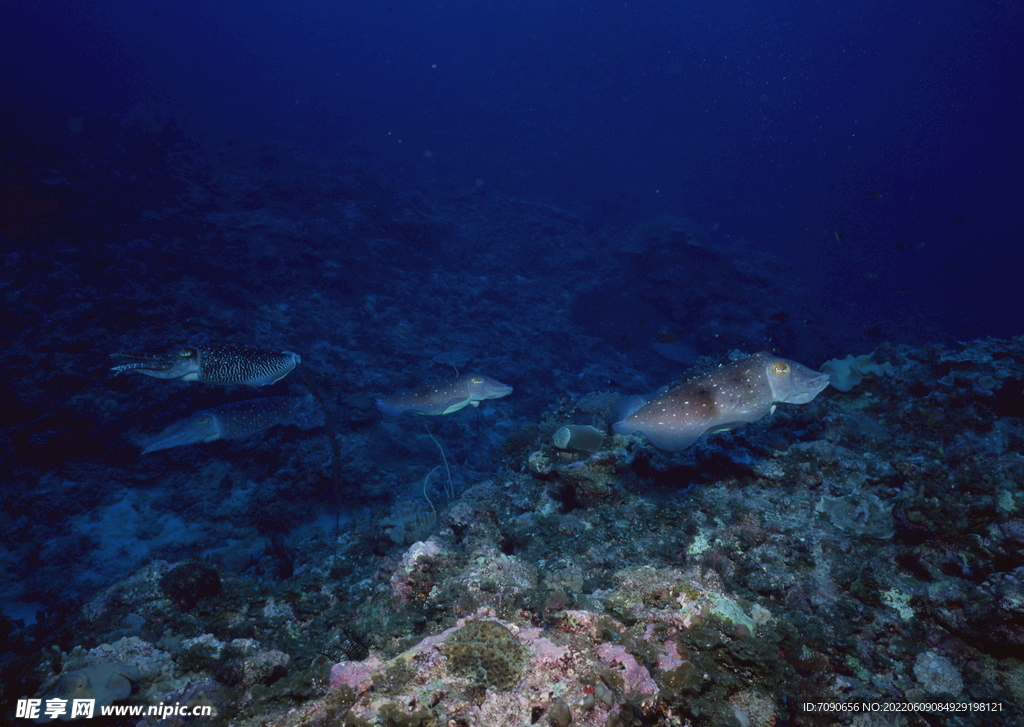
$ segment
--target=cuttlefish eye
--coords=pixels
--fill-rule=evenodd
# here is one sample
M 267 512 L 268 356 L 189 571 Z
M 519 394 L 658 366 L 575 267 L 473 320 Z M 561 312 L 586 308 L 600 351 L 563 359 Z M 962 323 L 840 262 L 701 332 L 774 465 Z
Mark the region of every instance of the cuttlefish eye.
M 192 357 L 196 355 L 196 350 L 192 348 L 187 348 L 179 350 L 178 355 L 181 358 L 187 358 Z
M 779 362 L 772 365 L 772 369 L 774 373 L 780 375 L 789 373 L 790 368 L 789 364 Z
M 483 379 L 482 377 L 475 377 L 471 378 L 470 383 L 476 385 L 482 384 L 484 380 Z

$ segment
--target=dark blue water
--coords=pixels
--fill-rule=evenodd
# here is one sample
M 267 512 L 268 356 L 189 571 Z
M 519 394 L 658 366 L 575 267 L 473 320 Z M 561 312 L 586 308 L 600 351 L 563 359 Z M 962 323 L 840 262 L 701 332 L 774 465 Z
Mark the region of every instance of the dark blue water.
M 1003 3 L 662 3 L 354 4 L 217 3 L 214 7 L 105 2 L 3 7 L 2 90 L 6 98 L 87 120 L 89 109 L 139 109 L 215 137 L 292 142 L 322 154 L 360 152 L 390 176 L 413 186 L 482 184 L 490 192 L 531 194 L 621 222 L 665 212 L 714 226 L 727 238 L 746 238 L 792 262 L 822 303 L 848 303 L 847 313 L 875 326 L 910 313 L 929 316 L 955 336 L 1015 333 L 1021 322 L 1015 287 L 1021 278 L 1017 209 L 1022 197 L 1023 58 L 1020 12 Z

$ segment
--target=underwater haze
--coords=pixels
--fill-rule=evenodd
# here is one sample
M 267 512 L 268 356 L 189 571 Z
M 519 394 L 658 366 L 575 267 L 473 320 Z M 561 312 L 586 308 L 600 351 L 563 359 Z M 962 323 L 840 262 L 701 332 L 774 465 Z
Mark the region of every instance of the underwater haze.
M 1020 234 L 1011 214 L 1022 197 L 1020 128 L 1024 120 L 1024 52 L 1019 41 L 1020 9 L 1015 3 L 705 3 L 462 4 L 226 3 L 199 5 L 70 2 L 55 11 L 44 4 L 5 4 L 2 57 L 6 100 L 81 119 L 88 134 L 90 109 L 146 113 L 220 139 L 288 142 L 320 154 L 355 155 L 402 184 L 480 187 L 487 192 L 537 195 L 579 211 L 597 224 L 630 222 L 660 214 L 688 217 L 730 239 L 744 238 L 793 264 L 807 289 L 839 308 L 833 314 L 866 327 L 889 324 L 894 310 L 934 321 L 955 336 L 1014 333 L 1022 320 L 1015 302 Z
M 1018 2 L 403 2 L 66 2 L 0 2 L 0 371 L 0 502 L 0 710 L 8 723 L 62 717 L 81 698 L 108 724 L 311 725 L 867 725 L 891 704 L 890 724 L 1013 725 L 1024 719 L 1024 241 L 1024 7 Z M 176 704 L 207 711 L 147 715 L 149 706 Z

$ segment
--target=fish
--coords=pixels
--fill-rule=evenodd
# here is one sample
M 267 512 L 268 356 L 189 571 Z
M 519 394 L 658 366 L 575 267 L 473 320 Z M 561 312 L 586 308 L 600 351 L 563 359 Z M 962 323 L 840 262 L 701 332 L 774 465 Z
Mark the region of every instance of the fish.
M 194 413 L 188 417 L 172 424 L 150 440 L 141 453 L 145 454 L 178 446 L 242 437 L 258 433 L 277 425 L 297 410 L 303 399 L 299 397 L 266 397 L 227 404 Z
M 625 416 L 613 425 L 615 432 L 625 435 L 642 434 L 658 449 L 674 452 L 683 450 L 703 435 L 735 428 L 745 423 L 756 421 L 774 412 L 776 403 L 804 404 L 812 401 L 829 383 L 829 376 L 793 361 L 762 352 L 741 360 L 722 365 L 710 373 L 693 379 L 657 397 L 648 403 L 635 399 L 624 412 Z
M 119 353 L 114 355 L 136 360 L 110 368 L 116 373 L 136 372 L 159 379 L 177 379 L 190 382 L 195 381 L 212 384 L 261 386 L 275 383 L 291 372 L 302 359 L 299 355 L 290 351 L 276 352 L 264 349 L 233 345 L 184 347 L 167 354 L 143 354 Z
M 482 400 L 502 398 L 512 393 L 513 387 L 482 374 L 466 374 L 460 376 L 428 384 L 384 398 L 376 399 L 377 408 L 386 416 L 396 416 L 409 411 L 430 416 L 446 415 L 470 406 L 477 407 Z

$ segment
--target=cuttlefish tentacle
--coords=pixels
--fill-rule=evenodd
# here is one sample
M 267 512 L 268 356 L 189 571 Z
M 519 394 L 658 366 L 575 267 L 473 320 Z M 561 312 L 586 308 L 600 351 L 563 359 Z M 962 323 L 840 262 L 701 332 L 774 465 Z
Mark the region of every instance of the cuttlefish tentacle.
M 183 348 L 174 353 L 156 354 L 118 353 L 113 356 L 135 359 L 135 361 L 112 367 L 112 371 L 119 373 L 134 371 L 156 378 L 167 379 L 197 380 L 199 354 L 197 348 Z
M 147 354 L 127 352 L 118 352 L 110 355 L 114 358 L 123 358 L 136 359 L 132 362 L 119 365 L 111 369 L 117 373 L 132 371 L 146 372 L 151 371 L 159 373 L 171 367 L 174 363 L 174 357 L 169 354 Z
M 290 373 L 302 359 L 298 354 L 288 351 L 277 352 L 256 348 L 233 345 L 183 347 L 170 354 L 143 354 L 125 353 L 116 355 L 137 360 L 111 368 L 116 373 L 135 371 L 158 379 L 174 379 L 219 384 L 236 384 L 260 386 L 274 383 Z
M 613 428 L 619 435 L 642 434 L 657 448 L 669 451 L 681 451 L 703 435 L 731 429 L 760 419 L 774 412 L 776 403 L 802 404 L 809 402 L 829 384 L 829 377 L 796 362 L 774 356 L 768 353 L 759 353 L 744 359 L 726 364 L 706 375 L 691 380 L 646 403 L 634 397 Z
M 143 450 L 143 454 L 179 446 L 247 436 L 261 432 L 281 422 L 296 411 L 303 399 L 296 397 L 268 397 L 228 404 L 197 412 L 172 424 L 150 440 Z
M 493 378 L 479 374 L 468 374 L 424 385 L 376 401 L 377 408 L 387 416 L 396 416 L 408 411 L 429 416 L 438 416 L 452 413 L 468 406 L 478 406 L 481 400 L 502 398 L 512 392 L 513 388 Z

